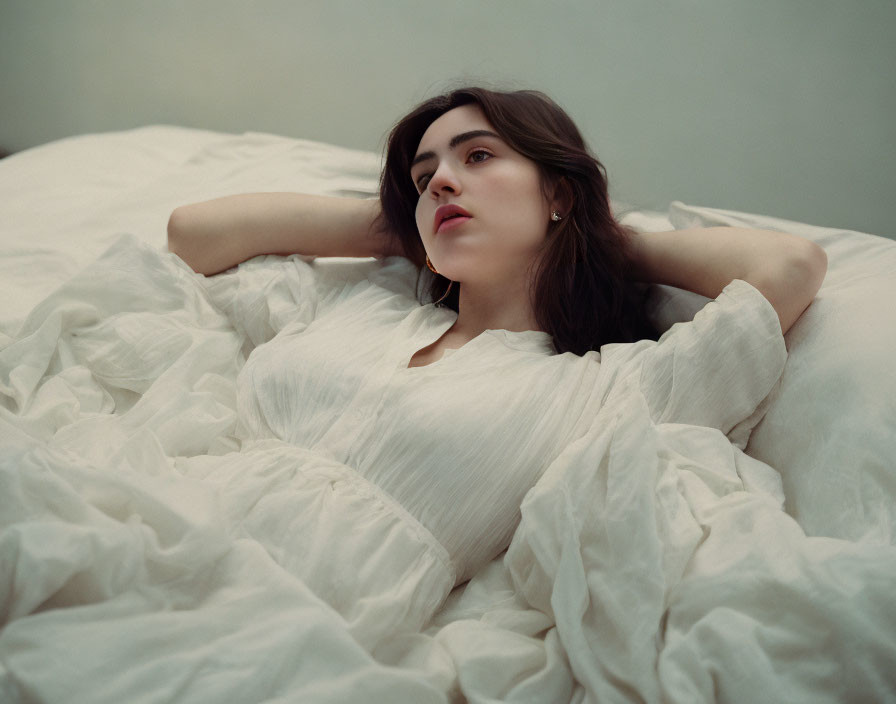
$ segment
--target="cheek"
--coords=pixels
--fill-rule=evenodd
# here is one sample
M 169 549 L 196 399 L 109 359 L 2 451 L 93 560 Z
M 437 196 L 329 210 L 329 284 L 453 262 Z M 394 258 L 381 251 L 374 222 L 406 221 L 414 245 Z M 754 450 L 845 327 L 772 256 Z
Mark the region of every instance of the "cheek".
M 534 210 L 542 208 L 545 201 L 540 179 L 537 171 L 514 164 L 515 168 L 507 169 L 506 176 L 494 184 L 500 189 L 502 198 L 524 208 L 526 212 L 531 214 Z
M 426 210 L 423 204 L 423 200 L 421 198 L 417 203 L 415 210 L 415 221 L 417 226 L 418 234 L 422 234 L 424 232 L 424 228 L 422 225 L 426 218 L 425 211 Z
M 512 216 L 517 226 L 523 228 L 528 232 L 540 235 L 546 232 L 549 215 L 549 206 L 542 191 L 540 182 L 536 179 L 523 177 L 515 180 L 507 193 L 506 201 L 511 207 Z

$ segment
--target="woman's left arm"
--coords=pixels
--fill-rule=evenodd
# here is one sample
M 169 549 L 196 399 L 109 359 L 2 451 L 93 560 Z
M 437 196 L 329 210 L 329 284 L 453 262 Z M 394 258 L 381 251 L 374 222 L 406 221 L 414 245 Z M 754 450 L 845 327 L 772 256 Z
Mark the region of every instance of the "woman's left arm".
M 716 298 L 733 279 L 741 279 L 751 284 L 763 294 L 777 312 L 783 333 L 787 332 L 813 300 L 823 281 L 827 268 L 827 258 L 823 249 L 813 242 L 795 235 L 771 231 L 731 227 L 709 227 L 654 233 L 638 233 L 634 239 L 632 251 L 633 263 L 632 277 L 636 280 L 668 285 L 692 291 L 710 298 Z

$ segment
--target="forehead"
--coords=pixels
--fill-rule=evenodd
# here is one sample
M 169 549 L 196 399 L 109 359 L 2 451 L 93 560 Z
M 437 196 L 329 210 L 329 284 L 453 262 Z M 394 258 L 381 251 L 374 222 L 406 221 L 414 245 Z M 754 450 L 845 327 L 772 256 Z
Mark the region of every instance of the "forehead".
M 461 133 L 479 129 L 485 129 L 496 131 L 477 104 L 468 104 L 450 110 L 442 115 L 429 126 L 422 136 L 416 152 L 431 151 L 446 146 L 452 137 Z

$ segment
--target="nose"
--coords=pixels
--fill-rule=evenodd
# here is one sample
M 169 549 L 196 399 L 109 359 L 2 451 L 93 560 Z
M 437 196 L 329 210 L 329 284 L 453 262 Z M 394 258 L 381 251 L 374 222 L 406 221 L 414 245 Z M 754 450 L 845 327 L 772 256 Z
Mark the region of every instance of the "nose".
M 442 193 L 451 193 L 457 196 L 461 191 L 461 185 L 456 173 L 450 167 L 445 161 L 442 161 L 431 177 L 427 185 L 427 189 L 434 197 L 438 197 Z

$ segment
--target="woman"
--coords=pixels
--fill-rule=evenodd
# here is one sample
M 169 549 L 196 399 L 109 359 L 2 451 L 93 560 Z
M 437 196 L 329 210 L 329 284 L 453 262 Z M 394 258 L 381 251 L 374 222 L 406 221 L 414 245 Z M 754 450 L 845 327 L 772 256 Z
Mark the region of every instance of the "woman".
M 215 274 L 263 253 L 379 258 L 381 267 L 364 281 L 322 283 L 318 301 L 297 325 L 251 357 L 241 377 L 248 437 L 270 437 L 323 454 L 353 469 L 385 495 L 433 551 L 442 551 L 454 584 L 463 582 L 508 546 L 518 522 L 520 502 L 550 463 L 587 431 L 607 394 L 611 374 L 601 372 L 600 346 L 645 338 L 651 332 L 634 282 L 668 283 L 715 299 L 735 278 L 747 282 L 737 293 L 755 310 L 743 325 L 766 314 L 760 309 L 770 303 L 784 333 L 813 300 L 827 269 L 823 249 L 799 237 L 773 232 L 718 228 L 640 234 L 617 223 L 611 212 L 602 165 L 591 156 L 570 118 L 547 97 L 532 90 L 504 93 L 469 87 L 426 101 L 399 122 L 390 135 L 378 201 L 290 194 L 253 194 L 232 196 L 178 208 L 169 221 L 169 247 L 198 273 Z M 758 404 L 755 388 L 740 405 L 719 380 L 698 380 L 694 387 L 696 409 L 679 413 L 678 422 L 710 425 L 728 432 Z M 704 354 L 730 357 L 732 366 L 751 363 L 735 337 L 707 344 Z M 422 274 L 425 265 L 434 273 L 425 305 L 412 297 L 417 286 L 401 285 Z M 211 285 L 226 309 L 239 286 Z M 666 391 L 645 390 L 652 409 L 676 404 L 656 401 Z
M 813 298 L 825 270 L 823 252 L 791 235 L 726 228 L 643 234 L 621 228 L 610 213 L 604 177 L 566 116 L 542 95 L 469 89 L 428 101 L 399 124 L 392 136 L 378 202 L 272 193 L 238 196 L 177 209 L 170 220 L 171 248 L 198 271 L 222 276 L 193 276 L 180 261 L 126 237 L 38 307 L 5 358 L 7 409 L 0 420 L 3 511 L 10 565 L 1 650 L 15 685 L 46 699 L 121 700 L 121 691 L 156 691 L 177 700 L 282 698 L 307 684 L 294 699 L 385 691 L 384 700 L 410 701 L 489 698 L 511 686 L 518 700 L 773 701 L 800 679 L 843 700 L 886 688 L 879 659 L 892 651 L 891 554 L 852 550 L 843 542 L 807 538 L 781 508 L 773 471 L 735 449 L 784 366 L 784 332 Z M 632 281 L 661 281 L 715 297 L 692 321 L 667 331 L 659 341 L 637 340 L 647 326 Z M 448 593 L 507 547 L 506 556 L 433 622 Z M 293 257 L 251 257 L 264 252 L 376 257 L 342 268 Z M 428 259 L 435 271 L 423 306 L 415 290 Z M 48 653 L 64 651 L 75 667 L 47 667 Z
M 547 97 L 531 90 L 503 93 L 470 87 L 425 101 L 395 127 L 389 141 L 379 201 L 282 194 L 253 194 L 227 197 L 176 209 L 169 222 L 169 248 L 201 274 L 215 274 L 261 253 L 289 253 L 357 257 L 407 256 L 419 269 L 426 262 L 438 275 L 430 290 L 458 313 L 458 320 L 436 347 L 414 361 L 436 360 L 444 349 L 456 348 L 486 329 L 543 330 L 552 334 L 558 353 L 569 349 L 581 354 L 608 341 L 628 341 L 647 331 L 642 310 L 625 279 L 672 285 L 714 298 L 736 277 L 753 284 L 774 305 L 785 333 L 813 299 L 827 270 L 824 250 L 806 239 L 782 233 L 731 228 L 708 228 L 662 233 L 638 233 L 617 223 L 611 212 L 603 165 L 591 156 L 570 117 Z M 453 218 L 441 239 L 434 219 L 439 206 L 457 206 L 471 220 Z M 474 198 L 484 212 L 468 214 Z M 481 232 L 479 240 L 459 235 Z M 459 134 L 476 136 L 452 143 Z

